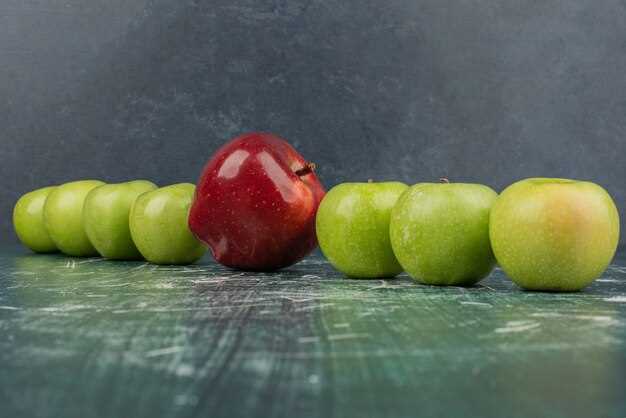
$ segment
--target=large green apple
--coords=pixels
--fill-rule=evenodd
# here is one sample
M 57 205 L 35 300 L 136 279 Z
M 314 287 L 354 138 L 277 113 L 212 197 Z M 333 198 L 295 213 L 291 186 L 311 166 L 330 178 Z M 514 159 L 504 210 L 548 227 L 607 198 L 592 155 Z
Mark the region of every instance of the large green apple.
M 161 188 L 142 194 L 136 199 L 131 208 L 129 222 L 132 239 L 140 252 L 146 260 L 156 264 L 190 264 L 201 258 L 205 252 L 205 248 L 201 242 L 196 239 L 188 229 L 188 212 L 194 195 L 195 185 L 187 183 L 181 183 Z
M 359 278 L 393 277 L 403 271 L 393 253 L 389 239 L 389 221 L 391 210 L 400 196 L 409 186 L 398 182 L 371 183 L 345 183 L 334 187 L 326 194 L 319 207 L 316 218 L 316 231 L 319 244 L 323 253 L 334 267 L 350 277 Z
M 619 239 L 619 217 L 617 209 L 609 194 L 601 187 L 593 183 L 566 179 L 532 178 L 517 182 L 505 189 L 495 203 L 491 214 L 490 235 L 494 253 L 501 267 L 514 282 L 525 289 L 551 291 L 577 291 L 588 285 L 606 269 L 614 255 Z
M 83 215 L 83 219 L 87 235 L 91 243 L 103 257 L 111 259 L 129 260 L 142 258 L 140 254 L 132 240 L 129 227 L 129 215 L 131 206 L 137 197 L 143 193 L 156 189 L 157 187 L 154 183 L 143 180 L 137 180 L 116 184 L 104 184 L 90 191 L 85 200 Z
M 46 228 L 53 242 L 63 253 L 73 256 L 95 256 L 99 254 L 90 242 L 86 234 L 83 222 L 83 207 L 86 196 L 94 188 L 104 184 L 103 182 L 96 180 L 85 180 L 66 183 L 57 187 L 49 193 L 44 206 L 44 220 Z
M 476 184 L 454 183 L 420 183 L 413 186 L 403 194 L 392 211 L 390 225 L 390 234 L 393 250 L 399 262 L 408 274 L 421 283 L 435 285 L 472 285 L 487 276 L 495 265 L 495 260 L 489 243 L 489 212 L 498 194 L 487 186 Z
M 17 202 L 13 211 L 13 223 L 15 231 L 20 241 L 34 252 L 43 253 L 59 251 L 45 228 L 43 214 L 43 210 L 45 202 L 49 194 L 55 187 L 51 186 L 32 191 L 23 195 Z

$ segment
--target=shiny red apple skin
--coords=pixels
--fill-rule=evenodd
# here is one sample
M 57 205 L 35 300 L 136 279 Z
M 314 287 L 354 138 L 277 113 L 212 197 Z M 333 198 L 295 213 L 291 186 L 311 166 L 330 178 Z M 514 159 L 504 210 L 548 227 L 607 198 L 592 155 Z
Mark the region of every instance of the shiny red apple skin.
M 216 261 L 231 268 L 256 271 L 271 271 L 289 266 L 299 261 L 316 248 L 315 217 L 320 202 L 324 196 L 325 190 L 307 161 L 284 140 L 272 134 L 254 132 L 237 137 L 218 150 L 205 166 L 197 185 L 195 197 L 189 213 L 189 228 L 197 237 L 209 246 Z

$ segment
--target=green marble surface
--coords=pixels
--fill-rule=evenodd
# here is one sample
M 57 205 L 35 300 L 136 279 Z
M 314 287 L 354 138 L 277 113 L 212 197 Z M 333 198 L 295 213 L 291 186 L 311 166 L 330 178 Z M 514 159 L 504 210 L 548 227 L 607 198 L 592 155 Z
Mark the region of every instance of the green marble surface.
M 417 285 L 404 276 L 395 280 L 356 281 L 342 278 L 318 255 L 276 274 L 241 273 L 224 269 L 206 258 L 196 266 L 160 267 L 138 262 L 124 262 L 32 255 L 20 248 L 8 245 L 0 252 L 0 417 L 344 417 L 626 417 L 626 258 L 623 251 L 602 278 L 583 292 L 570 294 L 529 293 L 516 289 L 498 270 L 474 288 L 439 288 Z

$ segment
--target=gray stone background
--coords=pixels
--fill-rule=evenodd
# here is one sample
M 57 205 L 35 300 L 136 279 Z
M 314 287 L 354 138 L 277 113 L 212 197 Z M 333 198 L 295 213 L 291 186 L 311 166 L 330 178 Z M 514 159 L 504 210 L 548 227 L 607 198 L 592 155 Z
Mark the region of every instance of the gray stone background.
M 544 0 L 540 1 L 448 0 L 3 0 L 0 4 L 0 193 L 1 229 L 5 238 L 15 240 L 11 226 L 11 207 L 20 194 L 38 187 L 80 178 L 97 178 L 112 182 L 141 177 L 163 184 L 196 180 L 203 165 L 217 147 L 233 136 L 249 130 L 273 131 L 289 140 L 307 158 L 318 163 L 320 179 L 329 187 L 343 181 L 398 179 L 411 183 L 447 176 L 454 181 L 482 182 L 499 190 L 517 179 L 534 176 L 553 176 L 592 180 L 608 188 L 626 219 L 626 2 L 619 0 Z

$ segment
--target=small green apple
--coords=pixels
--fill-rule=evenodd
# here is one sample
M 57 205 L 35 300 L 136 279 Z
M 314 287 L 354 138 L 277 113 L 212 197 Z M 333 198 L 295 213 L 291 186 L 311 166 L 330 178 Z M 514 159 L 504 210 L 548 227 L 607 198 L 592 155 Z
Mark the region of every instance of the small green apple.
M 124 260 L 141 259 L 141 255 L 132 240 L 129 227 L 129 215 L 131 206 L 137 197 L 143 193 L 156 189 L 157 187 L 154 183 L 143 180 L 138 180 L 115 184 L 104 184 L 90 191 L 85 200 L 83 212 L 83 219 L 86 232 L 91 243 L 102 256 L 109 259 L 117 259 Z
M 370 182 L 368 183 L 346 183 L 335 186 L 324 197 L 319 207 L 316 218 L 316 233 L 321 250 L 335 268 L 352 278 L 367 278 L 392 277 L 402 272 L 402 268 L 394 256 L 389 239 L 389 221 L 391 210 L 400 196 L 409 186 L 399 182 L 384 182 L 378 183 Z
M 129 222 L 132 239 L 140 252 L 146 260 L 156 264 L 190 264 L 201 258 L 205 252 L 205 247 L 192 234 L 188 228 L 188 211 L 194 196 L 195 185 L 187 183 L 181 183 L 168 186 L 144 193 L 137 198 L 131 208 Z
M 532 178 L 517 182 L 506 188 L 497 200 L 491 212 L 490 235 L 495 256 L 505 273 L 520 287 L 531 290 L 556 291 L 574 291 L 582 289 L 602 274 L 612 260 L 618 244 L 620 223 L 617 209 L 609 194 L 599 185 L 589 182 L 550 178 Z
M 96 180 L 85 180 L 66 183 L 57 187 L 49 193 L 44 206 L 44 220 L 46 228 L 53 242 L 63 253 L 73 256 L 95 256 L 99 254 L 90 242 L 86 234 L 83 222 L 83 207 L 86 196 L 94 188 L 104 184 L 103 182 Z
M 44 223 L 43 210 L 45 202 L 49 194 L 55 187 L 51 186 L 32 191 L 23 195 L 17 202 L 13 211 L 13 223 L 15 231 L 19 239 L 25 246 L 38 253 L 46 253 L 58 251 L 58 250 L 47 231 Z
M 473 285 L 488 275 L 496 263 L 489 243 L 489 211 L 498 194 L 490 188 L 481 184 L 446 183 L 420 183 L 413 186 L 403 194 L 392 211 L 390 225 L 390 234 L 393 250 L 399 262 L 408 274 L 421 283 L 433 285 Z

